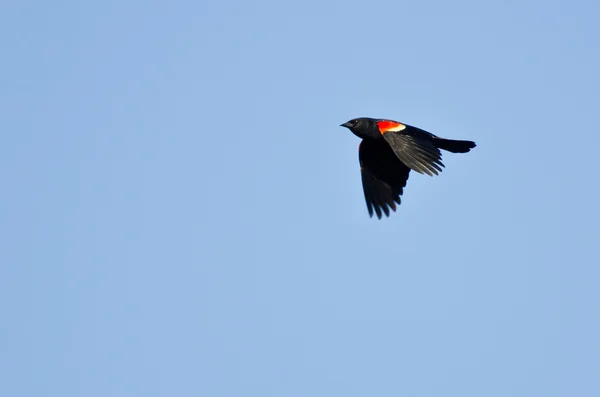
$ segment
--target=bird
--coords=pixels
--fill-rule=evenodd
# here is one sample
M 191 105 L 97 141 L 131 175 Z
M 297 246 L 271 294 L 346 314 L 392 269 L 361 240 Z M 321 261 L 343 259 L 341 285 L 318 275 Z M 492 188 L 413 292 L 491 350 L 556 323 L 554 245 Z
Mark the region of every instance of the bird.
M 444 166 L 440 149 L 453 153 L 466 153 L 477 146 L 474 141 L 446 139 L 439 137 L 420 128 L 389 119 L 381 119 L 366 117 L 360 117 L 349 120 L 339 126 L 348 128 L 354 135 L 361 138 L 358 153 L 363 190 L 369 217 L 376 215 L 378 219 L 382 219 L 383 213 L 388 218 L 391 211 L 396 212 L 397 205 L 401 205 L 401 199 L 411 170 L 421 174 L 432 176 L 439 174 Z

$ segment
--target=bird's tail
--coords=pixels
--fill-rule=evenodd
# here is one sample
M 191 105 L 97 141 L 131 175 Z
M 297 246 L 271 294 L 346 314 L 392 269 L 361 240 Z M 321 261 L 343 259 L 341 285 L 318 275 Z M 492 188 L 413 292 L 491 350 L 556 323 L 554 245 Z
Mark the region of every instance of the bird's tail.
M 437 148 L 445 150 L 454 153 L 466 153 L 476 146 L 475 142 L 469 141 L 459 140 L 455 140 L 440 138 L 435 138 L 435 143 Z

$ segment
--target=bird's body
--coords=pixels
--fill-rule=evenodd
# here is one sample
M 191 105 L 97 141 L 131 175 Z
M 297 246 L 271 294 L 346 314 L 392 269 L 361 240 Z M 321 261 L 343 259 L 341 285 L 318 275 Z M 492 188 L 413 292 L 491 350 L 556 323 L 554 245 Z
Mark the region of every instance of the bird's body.
M 406 184 L 411 169 L 419 173 L 433 176 L 441 172 L 444 166 L 442 162 L 440 149 L 455 153 L 466 153 L 476 146 L 474 142 L 441 138 L 424 130 L 392 120 L 361 117 L 351 120 L 341 125 L 347 128 L 362 140 L 359 146 L 359 158 L 363 188 L 368 211 L 371 218 L 374 212 L 380 220 L 383 214 L 390 216 L 390 210 L 395 211 L 396 205 L 401 203 L 400 197 Z

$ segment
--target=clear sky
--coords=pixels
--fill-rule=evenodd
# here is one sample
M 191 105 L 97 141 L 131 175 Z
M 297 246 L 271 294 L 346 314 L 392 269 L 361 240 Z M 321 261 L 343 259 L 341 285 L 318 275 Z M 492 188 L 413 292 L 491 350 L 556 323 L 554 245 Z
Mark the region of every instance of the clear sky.
M 355 396 L 466 397 L 600 397 L 600 288 L 598 154 L 600 123 L 600 7 L 597 1 L 285 1 L 7 1 L 0 6 L 0 136 L 0 239 L 0 396 L 12 397 L 200 396 L 205 397 L 307 397 Z M 443 137 L 475 140 L 479 146 L 469 154 L 444 154 L 445 171 L 435 178 L 411 173 L 399 212 L 382 221 L 369 218 L 362 193 L 357 155 L 358 138 L 338 125 L 357 116 L 385 117 L 416 125 Z

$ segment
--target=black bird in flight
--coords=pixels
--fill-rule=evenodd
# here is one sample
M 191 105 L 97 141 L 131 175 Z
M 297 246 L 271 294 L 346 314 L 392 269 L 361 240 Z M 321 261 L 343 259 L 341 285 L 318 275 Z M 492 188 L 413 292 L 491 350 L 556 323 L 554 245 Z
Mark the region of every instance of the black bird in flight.
M 401 203 L 400 197 L 407 182 L 411 169 L 419 173 L 433 176 L 442 171 L 443 166 L 440 149 L 455 153 L 466 153 L 476 146 L 475 142 L 460 140 L 444 139 L 416 127 L 391 120 L 362 117 L 353 119 L 340 125 L 347 128 L 362 140 L 359 146 L 359 158 L 364 195 L 370 217 L 375 213 L 380 220 L 383 213 L 389 218 L 390 210 L 396 211 L 396 205 Z

